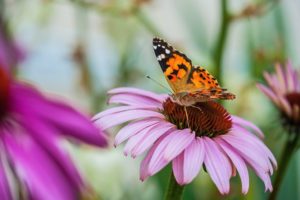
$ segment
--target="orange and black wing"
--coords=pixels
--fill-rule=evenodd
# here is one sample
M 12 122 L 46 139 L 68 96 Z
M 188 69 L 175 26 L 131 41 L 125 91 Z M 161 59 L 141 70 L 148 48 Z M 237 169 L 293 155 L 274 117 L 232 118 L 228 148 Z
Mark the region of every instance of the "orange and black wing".
M 168 82 L 171 88 L 173 89 L 174 93 L 176 93 L 185 90 L 186 85 L 187 81 L 188 78 L 192 68 L 192 64 L 190 59 L 185 55 L 174 48 L 173 47 L 163 40 L 158 38 L 154 38 L 153 41 L 153 46 L 156 57 Z
M 202 98 L 200 97 L 211 99 L 225 99 L 223 100 L 230 99 L 234 99 L 235 95 L 230 93 L 225 89 L 221 88 L 216 78 L 211 75 L 207 70 L 202 67 L 198 66 L 196 66 L 192 68 L 187 81 L 187 87 L 189 90 L 191 95 L 194 95 L 195 97 Z

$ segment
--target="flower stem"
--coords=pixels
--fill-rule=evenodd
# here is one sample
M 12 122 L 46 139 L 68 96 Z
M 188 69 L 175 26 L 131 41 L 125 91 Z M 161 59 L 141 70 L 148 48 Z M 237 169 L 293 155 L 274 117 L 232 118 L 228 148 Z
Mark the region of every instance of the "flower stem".
M 230 15 L 228 11 L 228 9 L 227 0 L 221 0 L 221 23 L 220 32 L 217 41 L 214 53 L 214 60 L 216 69 L 215 74 L 216 78 L 220 81 L 218 82 L 222 82 L 221 76 L 222 72 L 222 62 L 223 54 L 226 42 L 228 32 L 231 20 L 230 19 Z
M 294 153 L 297 148 L 298 140 L 298 135 L 291 140 L 288 140 L 285 145 L 284 150 L 281 156 L 280 162 L 278 166 L 278 170 L 273 186 L 274 184 L 273 192 L 270 194 L 269 199 L 270 200 L 275 200 L 278 194 L 282 180 L 283 180 L 285 173 L 287 170 L 289 164 Z
M 169 183 L 166 193 L 165 198 L 165 200 L 180 200 L 182 199 L 183 189 L 184 191 L 184 186 L 179 185 L 176 180 L 172 171 L 170 176 Z

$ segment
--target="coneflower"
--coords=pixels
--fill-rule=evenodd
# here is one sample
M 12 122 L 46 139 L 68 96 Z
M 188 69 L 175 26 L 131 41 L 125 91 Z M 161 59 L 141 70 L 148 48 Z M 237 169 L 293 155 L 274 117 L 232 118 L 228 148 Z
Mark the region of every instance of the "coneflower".
M 190 183 L 197 175 L 202 167 L 204 166 L 222 195 L 230 192 L 230 178 L 236 174 L 233 173 L 237 170 L 240 176 L 242 184 L 242 193 L 247 194 L 249 186 L 249 178 L 247 166 L 250 166 L 265 184 L 265 190 L 273 191 L 270 176 L 273 172 L 273 168 L 277 165 L 274 157 L 270 151 L 259 138 L 263 138 L 263 134 L 259 128 L 250 122 L 236 116 L 231 115 L 219 104 L 213 101 L 197 103 L 191 107 L 187 107 L 187 113 L 189 117 L 189 125 L 185 113 L 183 106 L 173 102 L 169 96 L 164 94 L 157 94 L 147 91 L 131 88 L 117 88 L 108 92 L 110 97 L 108 102 L 113 103 L 122 104 L 120 106 L 106 110 L 94 116 L 94 121 L 104 130 L 123 123 L 128 122 L 118 133 L 115 138 L 115 146 L 127 140 L 124 150 L 124 154 L 134 157 L 138 156 L 147 151 L 147 154 L 141 163 L 140 172 L 140 179 L 143 181 L 158 172 L 170 163 L 172 163 L 173 173 L 178 184 L 183 185 Z

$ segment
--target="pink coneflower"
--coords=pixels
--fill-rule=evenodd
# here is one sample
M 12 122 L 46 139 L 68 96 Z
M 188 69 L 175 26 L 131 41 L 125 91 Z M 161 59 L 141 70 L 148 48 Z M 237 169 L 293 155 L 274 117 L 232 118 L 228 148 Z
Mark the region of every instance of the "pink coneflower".
M 138 156 L 148 151 L 141 164 L 140 171 L 140 178 L 142 181 L 155 174 L 171 162 L 172 162 L 173 172 L 177 182 L 181 185 L 189 184 L 198 174 L 202 166 L 204 166 L 221 193 L 224 194 L 229 193 L 230 187 L 230 178 L 238 171 L 242 184 L 242 192 L 247 193 L 249 186 L 248 164 L 262 180 L 265 185 L 265 189 L 271 191 L 272 187 L 270 177 L 273 172 L 273 167 L 276 166 L 276 160 L 270 151 L 254 133 L 263 138 L 263 133 L 252 123 L 236 116 L 231 115 L 219 104 L 212 101 L 195 104 L 193 107 L 187 107 L 187 112 L 189 116 L 189 129 L 187 122 L 185 112 L 183 107 L 175 103 L 166 95 L 161 95 L 146 91 L 130 88 L 117 88 L 107 92 L 110 96 L 109 103 L 123 104 L 121 106 L 109 109 L 98 114 L 94 118 L 95 122 L 104 130 L 126 122 L 130 122 L 120 130 L 115 138 L 115 146 L 127 140 L 124 150 L 124 154 L 134 157 Z
M 276 74 L 270 74 L 266 72 L 264 73 L 264 77 L 267 82 L 267 86 L 260 84 L 257 85 L 260 90 L 278 107 L 281 112 L 282 118 L 284 125 L 288 130 L 289 133 L 293 133 L 300 134 L 300 84 L 299 73 L 294 69 L 292 67 L 290 63 L 287 63 L 285 67 L 281 67 L 279 63 L 275 66 L 276 70 Z
M 279 170 L 276 176 L 274 183 L 274 190 L 268 199 L 276 199 L 279 189 L 281 183 L 288 165 L 292 157 L 297 150 L 299 146 L 300 130 L 300 84 L 299 73 L 294 69 L 292 67 L 290 63 L 287 63 L 285 67 L 283 67 L 279 64 L 275 65 L 276 70 L 275 74 L 264 73 L 264 77 L 267 82 L 267 86 L 261 84 L 257 84 L 257 86 L 275 105 L 279 110 L 281 114 L 281 121 L 283 126 L 288 133 L 286 143 L 282 153 L 279 165 Z
M 56 101 L 48 99 L 35 89 L 23 83 L 18 82 L 11 77 L 7 70 L 0 66 L 0 159 L 0 195 L 3 200 L 17 199 L 16 194 L 23 194 L 22 199 L 65 200 L 73 200 L 77 198 L 84 186 L 84 181 L 68 156 L 60 144 L 63 138 L 69 138 L 75 140 L 102 147 L 106 145 L 106 138 L 89 120 L 71 107 Z M 16 192 L 16 187 L 20 189 L 21 192 Z

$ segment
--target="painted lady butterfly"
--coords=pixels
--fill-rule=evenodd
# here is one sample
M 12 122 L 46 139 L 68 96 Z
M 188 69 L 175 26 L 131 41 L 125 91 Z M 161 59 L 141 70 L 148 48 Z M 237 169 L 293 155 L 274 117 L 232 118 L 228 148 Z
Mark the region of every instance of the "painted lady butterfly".
M 193 66 L 191 60 L 185 55 L 174 48 L 163 40 L 158 38 L 153 38 L 153 47 L 158 61 L 169 84 L 173 91 L 172 98 L 175 102 L 183 106 L 191 106 L 198 102 L 202 102 L 209 101 L 217 99 L 227 100 L 231 100 L 235 98 L 235 95 L 226 91 L 226 89 L 221 88 L 216 79 L 205 69 L 199 66 Z

